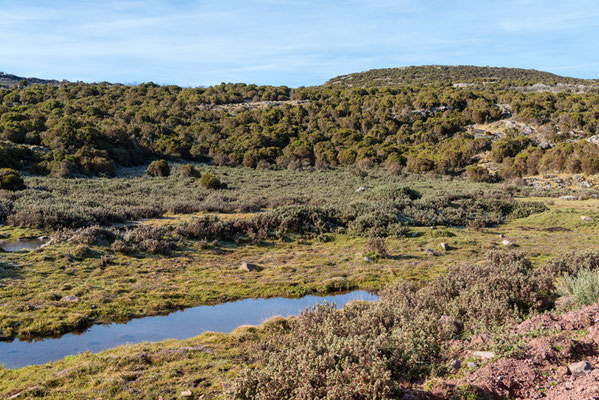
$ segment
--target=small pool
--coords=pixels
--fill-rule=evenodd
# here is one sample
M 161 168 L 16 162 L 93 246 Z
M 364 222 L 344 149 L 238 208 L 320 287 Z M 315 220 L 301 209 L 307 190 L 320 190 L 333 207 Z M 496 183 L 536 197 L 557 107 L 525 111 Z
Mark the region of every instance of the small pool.
M 0 342 L 0 363 L 7 368 L 17 368 L 25 366 L 45 363 L 87 351 L 96 352 L 126 344 L 132 344 L 148 341 L 152 342 L 167 339 L 184 339 L 196 336 L 206 331 L 229 332 L 242 325 L 257 325 L 269 318 L 277 315 L 286 316 L 297 315 L 306 308 L 327 301 L 341 307 L 351 301 L 359 300 L 368 301 L 378 300 L 378 296 L 366 291 L 355 291 L 347 293 L 325 296 L 309 296 L 293 299 L 286 298 L 248 299 L 211 306 L 199 306 L 161 316 L 148 317 L 132 320 L 124 324 L 95 325 L 81 334 L 67 334 L 59 338 L 30 342 L 24 341 Z
M 49 242 L 50 238 L 48 237 L 40 237 L 38 238 L 28 238 L 13 240 L 0 240 L 0 246 L 4 251 L 11 252 L 16 252 L 24 250 L 34 250 L 41 247 L 45 244 Z

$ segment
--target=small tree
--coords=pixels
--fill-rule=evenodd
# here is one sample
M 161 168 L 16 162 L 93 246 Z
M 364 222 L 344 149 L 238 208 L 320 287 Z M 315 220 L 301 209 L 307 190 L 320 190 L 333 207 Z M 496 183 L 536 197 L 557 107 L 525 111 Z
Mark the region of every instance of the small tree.
M 12 191 L 22 190 L 26 188 L 25 184 L 19 173 L 16 170 L 8 168 L 2 168 L 0 171 L 0 189 Z
M 219 189 L 225 186 L 220 182 L 220 180 L 212 174 L 206 173 L 201 176 L 200 181 L 200 185 L 205 188 L 210 189 Z
M 200 178 L 201 174 L 199 170 L 197 170 L 193 164 L 185 164 L 187 165 L 182 165 L 179 170 L 179 173 L 181 177 L 189 177 Z
M 170 175 L 170 168 L 168 164 L 165 160 L 155 160 L 157 161 L 154 161 L 148 166 L 147 171 L 148 175 L 155 177 L 166 177 Z

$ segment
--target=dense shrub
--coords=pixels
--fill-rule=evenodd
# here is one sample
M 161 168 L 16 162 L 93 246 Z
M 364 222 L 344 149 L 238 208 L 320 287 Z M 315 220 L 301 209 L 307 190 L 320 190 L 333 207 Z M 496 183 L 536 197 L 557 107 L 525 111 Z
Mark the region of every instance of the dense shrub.
M 148 166 L 147 171 L 148 175 L 156 177 L 166 177 L 170 175 L 170 168 L 168 164 L 165 160 L 155 160 Z
M 0 189 L 8 190 L 13 191 L 22 190 L 26 187 L 24 182 L 20 175 L 16 170 L 8 168 L 0 168 Z
M 202 176 L 201 175 L 200 171 L 196 169 L 196 167 L 192 164 L 186 164 L 179 167 L 179 175 L 182 177 L 188 177 L 199 178 Z
M 416 200 L 422 198 L 421 194 L 417 191 L 399 184 L 389 184 L 387 185 L 378 186 L 369 191 L 367 197 L 375 199 L 382 199 L 391 201 L 400 200 Z
M 227 392 L 228 399 L 290 399 L 294 398 L 359 399 L 397 399 L 403 396 L 401 386 L 409 382 L 420 381 L 429 374 L 443 372 L 443 350 L 448 340 L 460 334 L 463 328 L 470 333 L 516 321 L 542 308 L 543 299 L 551 288 L 553 278 L 537 273 L 530 262 L 517 253 L 490 253 L 485 264 L 458 266 L 421 289 L 414 283 L 404 282 L 381 292 L 381 301 L 376 303 L 355 303 L 338 310 L 327 304 L 309 309 L 288 322 L 288 328 L 272 336 L 256 355 L 257 368 L 246 371 L 239 375 Z
M 208 189 L 219 189 L 223 188 L 223 185 L 219 179 L 215 176 L 211 174 L 207 173 L 201 175 L 200 182 L 201 186 Z
M 466 168 L 466 175 L 468 179 L 474 182 L 493 182 L 496 178 L 492 175 L 491 175 L 488 169 L 481 166 L 473 165 Z

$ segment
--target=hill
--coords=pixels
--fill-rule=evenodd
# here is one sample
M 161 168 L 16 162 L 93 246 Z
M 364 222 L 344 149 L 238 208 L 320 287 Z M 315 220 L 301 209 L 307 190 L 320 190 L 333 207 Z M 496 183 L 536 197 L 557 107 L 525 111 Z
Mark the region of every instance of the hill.
M 57 84 L 61 82 L 55 80 L 49 80 L 31 77 L 23 77 L 11 74 L 5 74 L 4 72 L 0 72 L 0 88 L 12 88 L 20 86 L 27 86 L 33 84 L 44 84 L 42 85 L 51 84 Z M 23 82 L 26 85 L 22 85 Z
M 532 69 L 468 66 L 449 66 L 431 65 L 429 66 L 414 66 L 395 68 L 376 69 L 335 77 L 326 82 L 325 85 L 349 87 L 389 87 L 418 82 L 472 83 L 507 81 L 518 82 L 524 84 L 544 83 L 549 84 L 563 83 L 568 84 L 579 84 L 590 83 L 587 80 L 561 76 L 547 72 L 539 71 Z
M 492 178 L 483 169 L 469 170 L 473 179 L 481 180 L 517 177 L 558 172 L 599 174 L 599 93 L 596 83 L 531 70 L 476 67 L 432 67 L 428 66 L 366 72 L 352 77 L 377 76 L 387 82 L 405 78 L 405 83 L 397 86 L 358 88 L 346 84 L 293 88 L 229 83 L 206 88 L 184 88 L 147 83 L 135 86 L 100 83 L 69 83 L 23 86 L 0 89 L 0 168 L 23 169 L 35 174 L 50 174 L 54 176 L 93 175 L 114 175 L 119 167 L 146 164 L 156 158 L 209 162 L 216 165 L 258 168 L 328 168 L 342 166 L 360 170 L 379 164 L 397 171 L 454 175 L 463 174 L 469 166 L 479 165 L 491 172 Z M 501 80 L 499 84 L 483 84 L 491 79 Z

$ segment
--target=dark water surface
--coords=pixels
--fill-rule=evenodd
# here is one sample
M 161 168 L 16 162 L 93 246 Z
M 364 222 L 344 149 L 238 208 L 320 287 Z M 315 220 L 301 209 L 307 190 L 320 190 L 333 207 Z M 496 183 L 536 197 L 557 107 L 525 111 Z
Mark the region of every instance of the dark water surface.
M 295 299 L 283 298 L 257 299 L 248 299 L 211 306 L 199 306 L 172 313 L 166 316 L 158 316 L 135 319 L 123 324 L 97 325 L 80 334 L 67 334 L 59 338 L 30 342 L 22 341 L 0 342 L 0 363 L 7 368 L 15 368 L 49 362 L 86 351 L 97 352 L 125 344 L 133 344 L 146 341 L 150 342 L 173 338 L 182 339 L 193 337 L 207 331 L 229 332 L 242 325 L 257 325 L 269 318 L 277 315 L 286 316 L 297 315 L 307 307 L 326 301 L 336 303 L 338 308 L 353 300 L 373 301 L 378 299 L 377 295 L 364 291 L 354 291 L 349 293 L 326 296 L 307 296 Z
M 29 239 L 23 239 L 7 241 L 0 241 L 0 246 L 4 251 L 11 252 L 15 252 L 25 250 L 33 250 L 39 248 L 50 240 L 49 238 L 31 238 Z

